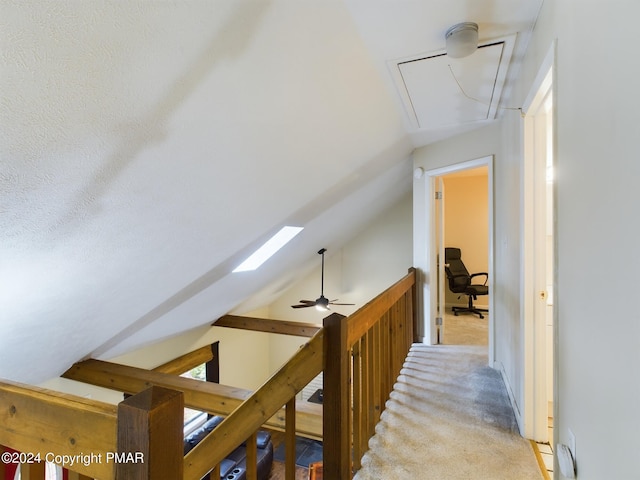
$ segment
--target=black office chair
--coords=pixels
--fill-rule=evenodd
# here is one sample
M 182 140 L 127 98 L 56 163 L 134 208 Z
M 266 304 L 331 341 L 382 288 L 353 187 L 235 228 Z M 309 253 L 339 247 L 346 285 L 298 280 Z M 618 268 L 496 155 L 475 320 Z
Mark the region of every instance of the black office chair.
M 473 301 L 477 300 L 477 296 L 488 295 L 489 289 L 487 285 L 488 275 L 486 272 L 482 272 L 470 274 L 461 259 L 461 249 L 450 247 L 445 249 L 445 271 L 448 281 L 449 289 L 454 293 L 464 294 L 468 296 L 468 307 L 464 307 L 452 306 L 453 313 L 457 316 L 461 312 L 467 312 L 479 315 L 479 318 L 484 318 L 481 312 L 488 312 L 488 310 L 474 307 Z M 478 276 L 484 276 L 485 280 L 483 284 L 473 284 L 473 279 Z

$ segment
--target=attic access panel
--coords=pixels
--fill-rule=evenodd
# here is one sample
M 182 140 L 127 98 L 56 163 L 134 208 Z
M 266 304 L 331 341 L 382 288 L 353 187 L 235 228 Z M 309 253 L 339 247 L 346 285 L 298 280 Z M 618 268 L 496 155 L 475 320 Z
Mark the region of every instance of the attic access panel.
M 480 47 L 471 56 L 455 60 L 443 53 L 421 58 L 411 59 L 397 63 L 400 79 L 400 90 L 410 116 L 415 120 L 418 129 L 433 129 L 482 121 L 495 118 L 504 82 L 508 60 L 504 41 Z

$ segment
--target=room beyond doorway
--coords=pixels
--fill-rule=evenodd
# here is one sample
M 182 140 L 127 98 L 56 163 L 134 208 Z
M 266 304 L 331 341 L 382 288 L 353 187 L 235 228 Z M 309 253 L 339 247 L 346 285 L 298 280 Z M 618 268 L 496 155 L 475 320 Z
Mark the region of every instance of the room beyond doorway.
M 424 273 L 422 288 L 418 291 L 419 307 L 424 314 L 424 322 L 421 334 L 423 343 L 430 344 L 438 344 L 440 318 L 445 319 L 440 315 L 439 304 L 445 305 L 444 294 L 444 284 L 440 286 L 439 278 L 444 278 L 444 264 L 440 265 L 438 259 L 444 257 L 444 240 L 439 240 L 437 234 L 437 225 L 444 218 L 442 202 L 436 199 L 443 177 L 466 170 L 482 167 L 487 167 L 488 240 L 488 285 L 490 293 L 494 291 L 493 256 L 495 241 L 493 223 L 493 171 L 494 157 L 491 155 L 459 162 L 428 170 L 417 168 L 414 173 L 417 183 L 415 192 L 414 211 L 424 212 L 417 226 L 414 237 L 414 260 L 416 267 L 421 268 Z M 492 367 L 495 359 L 494 322 L 493 314 L 486 317 L 488 321 L 488 364 Z M 489 313 L 493 311 L 494 295 L 489 295 L 488 304 Z
M 436 183 L 439 192 L 436 196 L 438 253 L 438 258 L 442 258 L 443 249 L 453 247 L 460 249 L 462 255 L 461 259 L 470 274 L 487 274 L 475 277 L 472 282 L 480 284 L 488 280 L 489 262 L 489 250 L 488 165 L 483 165 L 478 167 L 463 169 L 438 177 Z M 443 262 L 438 262 L 440 266 L 438 270 L 438 294 L 439 328 L 438 342 L 445 344 L 488 345 L 488 313 L 482 314 L 463 311 L 468 305 L 469 297 L 463 293 L 452 292 L 445 274 Z M 481 295 L 471 299 L 474 307 L 487 311 L 489 306 L 489 295 Z M 454 315 L 453 308 L 458 310 Z

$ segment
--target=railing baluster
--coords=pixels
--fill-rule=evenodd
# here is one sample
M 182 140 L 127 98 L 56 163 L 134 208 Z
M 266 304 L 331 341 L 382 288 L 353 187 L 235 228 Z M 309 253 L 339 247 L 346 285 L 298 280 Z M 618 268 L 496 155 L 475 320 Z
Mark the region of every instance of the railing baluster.
M 246 444 L 246 476 L 247 480 L 257 480 L 257 430 L 247 439 Z
M 367 397 L 368 426 L 367 424 L 368 437 L 373 436 L 376 422 L 375 417 L 375 400 L 376 396 L 375 391 L 376 365 L 376 357 L 374 333 L 373 328 L 366 334 L 368 349 L 368 388 Z
M 296 398 L 295 396 L 287 403 L 285 413 L 286 418 L 285 423 L 285 480 L 295 480 L 296 460 L 296 429 L 295 418 Z
M 362 378 L 361 355 L 361 339 L 354 344 L 353 351 L 352 372 L 353 384 L 353 437 L 354 453 L 353 457 L 354 463 L 354 470 L 358 470 L 361 468 L 360 459 L 364 452 L 362 448 L 362 439 L 363 435 L 362 428 L 362 415 L 363 411 L 362 404 Z

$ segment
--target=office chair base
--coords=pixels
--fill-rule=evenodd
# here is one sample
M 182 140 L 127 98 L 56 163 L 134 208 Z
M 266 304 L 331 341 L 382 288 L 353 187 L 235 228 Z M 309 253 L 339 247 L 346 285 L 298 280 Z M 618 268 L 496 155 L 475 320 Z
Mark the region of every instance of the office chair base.
M 488 313 L 488 309 L 478 308 L 473 305 L 473 297 L 469 296 L 468 306 L 464 307 L 452 306 L 452 310 L 455 316 L 458 316 L 459 313 L 468 313 L 477 314 L 481 320 L 485 317 L 481 313 Z
M 468 313 L 477 314 L 481 320 L 484 318 L 483 312 L 488 314 L 488 309 L 484 309 L 463 307 L 452 307 L 452 310 L 455 316 L 458 316 L 459 313 Z

